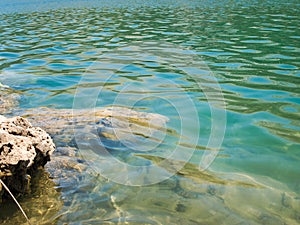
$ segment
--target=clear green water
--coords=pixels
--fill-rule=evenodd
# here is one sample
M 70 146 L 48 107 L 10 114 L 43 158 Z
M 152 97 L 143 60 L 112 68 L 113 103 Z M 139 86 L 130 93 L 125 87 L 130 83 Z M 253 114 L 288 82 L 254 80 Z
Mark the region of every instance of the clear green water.
M 298 1 L 140 1 L 62 1 L 33 1 L 25 4 L 3 1 L 0 5 L 0 73 L 0 81 L 14 89 L 21 97 L 18 111 L 45 106 L 56 109 L 72 108 L 75 92 L 81 90 L 82 108 L 90 107 L 90 90 L 101 88 L 101 92 L 93 104 L 100 107 L 114 104 L 131 107 L 139 111 L 161 113 L 171 120 L 166 126 L 180 134 L 180 117 L 189 118 L 192 107 L 185 99 L 190 99 L 197 110 L 200 126 L 188 120 L 190 125 L 185 128 L 185 146 L 198 145 L 188 165 L 178 174 L 163 182 L 149 186 L 133 187 L 115 183 L 85 167 L 83 162 L 75 157 L 74 164 L 81 168 L 47 167 L 43 178 L 31 195 L 24 198 L 21 202 L 32 221 L 41 224 L 300 224 L 300 218 L 300 11 L 300 5 Z M 223 143 L 217 157 L 207 171 L 214 176 L 208 177 L 197 169 L 211 133 L 211 106 L 220 111 L 220 96 L 211 96 L 211 102 L 207 100 L 206 91 L 198 86 L 199 80 L 209 85 L 209 80 L 204 78 L 213 74 L 222 90 L 226 107 L 226 130 Z M 143 154 L 152 157 L 150 162 L 155 163 L 157 156 L 166 157 L 179 142 L 176 136 L 168 134 L 165 144 Z M 12 204 L 0 210 L 0 217 L 3 224 L 16 224 L 24 222 L 22 217 Z M 135 159 L 127 156 L 123 160 L 128 163 Z M 45 179 L 48 175 L 54 179 Z

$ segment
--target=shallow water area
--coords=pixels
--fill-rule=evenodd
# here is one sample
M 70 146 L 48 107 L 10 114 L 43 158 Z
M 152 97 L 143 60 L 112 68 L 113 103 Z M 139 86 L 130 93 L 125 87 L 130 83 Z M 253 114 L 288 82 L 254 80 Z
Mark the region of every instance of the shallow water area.
M 300 224 L 300 218 L 300 53 L 300 6 L 298 1 L 197 1 L 91 1 L 5 1 L 0 2 L 0 91 L 1 113 L 8 116 L 22 115 L 51 134 L 58 148 L 45 170 L 40 172 L 40 180 L 33 178 L 32 192 L 21 198 L 20 202 L 33 224 L 273 224 Z M 6 207 L 0 206 L 0 224 L 25 224 L 24 217 L 10 201 Z M 117 113 L 104 117 L 99 111 L 117 106 Z

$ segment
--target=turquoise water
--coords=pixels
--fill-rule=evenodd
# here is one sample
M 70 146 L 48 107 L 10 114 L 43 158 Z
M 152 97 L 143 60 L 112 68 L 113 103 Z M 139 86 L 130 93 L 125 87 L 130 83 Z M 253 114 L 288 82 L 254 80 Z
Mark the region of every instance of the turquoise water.
M 47 167 L 43 178 L 35 191 L 21 201 L 32 220 L 41 224 L 300 224 L 300 218 L 300 27 L 300 5 L 298 1 L 125 1 L 33 1 L 26 3 L 3 1 L 0 8 L 0 81 L 20 95 L 20 101 L 15 113 L 40 107 L 60 109 L 104 107 L 114 105 L 132 108 L 137 111 L 158 113 L 170 118 L 166 128 L 174 132 L 167 133 L 162 144 L 150 150 L 139 145 L 139 153 L 154 164 L 160 157 L 167 158 L 177 146 L 181 146 L 181 161 L 192 151 L 190 162 L 178 173 L 166 180 L 155 184 L 135 187 L 116 183 L 87 167 L 80 156 L 74 156 L 74 162 L 79 168 Z M 213 132 L 215 140 L 223 141 L 217 156 L 207 170 L 208 175 L 197 168 L 205 152 L 211 151 L 209 141 Z M 3 224 L 15 224 L 25 220 L 11 203 L 11 210 L 0 211 Z M 115 156 L 127 164 L 144 164 L 131 154 L 119 154 Z M 49 197 L 48 201 L 38 200 L 45 196 Z M 57 142 L 57 146 L 65 146 L 64 142 Z

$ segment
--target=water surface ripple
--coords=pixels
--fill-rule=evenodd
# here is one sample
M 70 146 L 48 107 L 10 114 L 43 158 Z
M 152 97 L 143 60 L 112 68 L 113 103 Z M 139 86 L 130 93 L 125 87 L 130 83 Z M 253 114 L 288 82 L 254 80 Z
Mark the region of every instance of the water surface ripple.
M 47 167 L 40 182 L 36 182 L 36 189 L 21 202 L 32 221 L 41 224 L 285 224 L 300 224 L 300 35 L 300 6 L 298 1 L 217 1 L 213 3 L 206 1 L 174 1 L 172 5 L 169 1 L 129 2 L 122 4 L 117 1 L 98 3 L 94 1 L 75 1 L 79 5 L 69 5 L 71 1 L 65 1 L 61 6 L 54 0 L 47 6 L 42 2 L 36 5 L 35 1 L 25 6 L 19 3 L 14 6 L 4 0 L 0 16 L 0 82 L 9 86 L 20 96 L 20 105 L 16 112 L 43 107 L 58 109 L 72 109 L 74 96 L 77 89 L 87 90 L 102 87 L 102 92 L 95 104 L 100 107 L 110 106 L 121 91 L 128 101 L 118 102 L 119 106 L 126 106 L 130 99 L 138 100 L 142 90 L 154 98 L 139 99 L 133 109 L 148 112 L 161 113 L 170 119 L 167 137 L 168 142 L 158 148 L 155 154 L 140 153 L 150 163 L 155 163 L 177 144 L 179 130 L 178 115 L 170 102 L 177 103 L 184 101 L 185 93 L 192 98 L 199 112 L 201 130 L 195 153 L 188 164 L 180 172 L 164 182 L 145 187 L 132 187 L 116 184 L 102 177 L 87 167 L 74 146 L 65 143 L 64 135 L 54 137 L 58 146 L 57 160 Z M 215 76 L 223 91 L 227 112 L 227 127 L 224 142 L 217 158 L 206 173 L 200 172 L 197 167 L 206 146 L 211 124 L 209 107 L 206 96 L 189 75 L 183 72 L 183 68 L 196 71 L 192 64 L 183 65 L 181 61 L 190 54 L 205 64 Z M 4 224 L 17 224 L 23 221 L 22 215 L 12 205 L 10 210 L 0 208 L 0 220 Z M 108 79 L 102 68 L 98 68 L 96 63 L 105 59 L 112 58 L 107 70 L 114 70 L 114 75 Z M 181 146 L 187 149 L 193 148 L 191 135 Z M 132 164 L 135 157 L 119 154 L 120 159 Z M 87 73 L 91 79 L 83 84 L 79 80 Z M 191 127 L 190 133 L 194 134 L 199 127 Z M 164 78 L 175 83 L 164 83 Z M 82 96 L 83 100 L 89 98 L 88 94 Z M 205 70 L 199 77 L 208 75 Z M 220 101 L 216 95 L 214 101 Z

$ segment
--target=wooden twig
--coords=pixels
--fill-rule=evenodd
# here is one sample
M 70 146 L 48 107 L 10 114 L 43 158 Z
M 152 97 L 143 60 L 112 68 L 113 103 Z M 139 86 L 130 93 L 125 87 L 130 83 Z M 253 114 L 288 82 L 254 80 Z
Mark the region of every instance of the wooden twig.
M 17 204 L 18 208 L 19 208 L 26 219 L 29 225 L 32 225 L 23 209 L 22 208 L 21 206 L 16 199 L 9 189 L 2 180 L 1 178 L 0 181 L 0 182 L 5 189 L 10 195 L 13 199 L 16 204 Z

